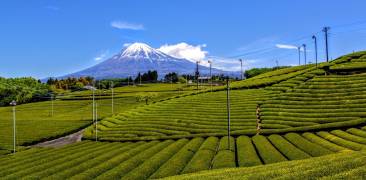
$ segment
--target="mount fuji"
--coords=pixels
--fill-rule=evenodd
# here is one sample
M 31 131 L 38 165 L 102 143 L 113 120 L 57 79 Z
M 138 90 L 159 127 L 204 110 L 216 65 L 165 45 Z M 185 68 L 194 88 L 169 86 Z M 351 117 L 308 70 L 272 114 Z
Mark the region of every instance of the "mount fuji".
M 64 76 L 64 77 L 74 77 L 91 76 L 97 79 L 118 78 L 124 78 L 130 76 L 135 77 L 139 72 L 144 73 L 150 70 L 156 70 L 158 73 L 159 79 L 161 79 L 167 74 L 171 72 L 176 72 L 179 74 L 194 74 L 196 67 L 196 63 L 190 61 L 186 59 L 176 58 L 168 55 L 143 43 L 134 43 L 125 48 L 119 53 L 104 61 L 94 66 L 81 71 Z M 217 75 L 219 74 L 232 75 L 236 73 L 224 71 L 218 69 L 212 68 L 212 74 Z M 209 75 L 209 67 L 199 65 L 199 70 L 201 75 Z

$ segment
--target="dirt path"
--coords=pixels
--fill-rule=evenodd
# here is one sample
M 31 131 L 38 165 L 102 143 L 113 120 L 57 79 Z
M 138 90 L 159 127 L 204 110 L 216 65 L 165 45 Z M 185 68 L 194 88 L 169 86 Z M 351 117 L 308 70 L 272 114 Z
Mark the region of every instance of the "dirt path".
M 76 132 L 76 133 L 53 140 L 40 143 L 37 144 L 32 146 L 33 147 L 60 147 L 77 142 L 80 142 L 82 138 L 84 130 L 80 130 L 82 131 Z

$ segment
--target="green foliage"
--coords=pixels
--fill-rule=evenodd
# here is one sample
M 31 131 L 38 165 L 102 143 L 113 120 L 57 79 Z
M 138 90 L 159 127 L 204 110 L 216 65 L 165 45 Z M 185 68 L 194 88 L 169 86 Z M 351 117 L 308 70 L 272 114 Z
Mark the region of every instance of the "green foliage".
M 212 169 L 236 167 L 235 158 L 235 139 L 232 137 L 230 137 L 230 141 L 228 141 L 228 136 L 221 138 L 219 148 L 217 153 L 213 160 L 212 165 Z M 230 147 L 228 143 L 228 142 L 230 142 Z
M 308 132 L 302 134 L 303 137 L 312 142 L 322 146 L 332 151 L 337 152 L 346 150 L 348 149 L 343 147 L 328 141 L 312 133 Z
M 148 92 L 150 93 L 142 93 L 137 95 L 136 98 L 137 102 L 145 101 L 146 105 L 148 105 L 149 100 L 151 100 L 157 96 L 157 95 L 158 94 L 154 93 Z
M 282 137 L 282 136 L 274 134 L 275 135 L 270 135 L 268 138 L 273 145 L 284 155 L 290 160 L 294 160 L 310 158 L 311 156 L 299 149 L 295 146 Z
M 75 180 L 80 179 L 92 179 L 108 171 L 134 156 L 135 156 L 141 153 L 142 152 L 144 152 L 149 148 L 154 146 L 159 143 L 157 141 L 153 141 L 151 142 L 142 144 L 126 152 L 122 153 L 119 154 L 109 159 L 103 163 L 98 164 L 97 166 L 91 169 L 88 169 L 83 172 L 76 175 L 71 178 Z
M 37 80 L 33 78 L 27 77 L 25 78 L 0 78 L 0 106 L 8 106 L 11 101 L 14 100 L 19 104 L 27 103 L 36 101 L 47 100 L 43 98 L 45 98 L 48 96 L 49 88 L 47 85 L 41 83 Z
M 206 139 L 206 140 L 201 146 L 199 150 L 197 152 L 186 166 L 182 172 L 183 173 L 188 173 L 195 172 L 203 170 L 207 170 L 210 169 L 211 165 L 211 161 L 212 161 L 216 153 L 217 148 L 219 144 L 219 139 L 216 137 L 210 137 Z
M 187 139 L 181 139 L 177 141 L 164 148 L 163 150 L 157 153 L 142 164 L 136 168 L 126 174 L 123 178 L 128 179 L 145 179 L 149 178 L 152 174 L 158 170 L 160 166 L 161 166 L 167 161 L 183 147 L 188 141 Z
M 144 151 L 143 151 L 136 155 L 123 162 L 116 167 L 104 173 L 96 178 L 97 179 L 115 179 L 120 178 L 127 174 L 127 173 L 132 171 L 134 169 L 142 164 L 147 160 L 157 153 L 164 149 L 167 145 L 168 146 L 174 142 L 172 140 L 168 140 L 163 142 L 159 143 Z
M 204 141 L 204 139 L 202 138 L 195 138 L 188 143 L 177 153 L 163 165 L 153 174 L 150 178 L 154 179 L 171 176 L 178 174 L 182 171 L 188 162 L 190 161 L 193 156 L 198 150 L 198 149 Z
M 317 144 L 315 144 L 307 140 L 298 134 L 294 133 L 289 133 L 284 136 L 289 142 L 290 142 L 296 146 L 300 149 L 313 157 L 318 156 L 326 155 L 331 153 L 333 152 Z
M 54 86 L 56 89 L 71 90 L 82 90 L 84 86 L 88 85 L 92 85 L 94 81 L 94 79 L 95 78 L 87 76 L 89 77 L 83 77 L 77 78 L 73 77 L 69 77 L 65 79 L 60 79 L 60 80 L 52 78 L 50 78 L 47 80 L 47 84 L 50 85 Z
M 365 145 L 354 142 L 347 140 L 344 139 L 332 134 L 327 132 L 321 131 L 322 132 L 317 132 L 317 135 L 321 136 L 321 137 L 334 143 L 345 147 L 349 149 L 356 150 L 361 150 L 365 149 Z
M 205 171 L 192 174 L 171 177 L 166 179 L 171 179 L 178 180 L 183 179 L 187 180 L 200 179 L 320 179 L 318 178 L 327 179 L 363 179 L 365 174 L 366 156 L 364 152 L 341 152 L 343 153 L 338 153 L 321 157 L 295 161 L 281 162 L 279 163 L 247 168 L 247 167 L 240 168 L 222 169 L 210 171 Z
M 268 164 L 273 163 L 284 161 L 287 161 L 287 159 L 269 142 L 265 136 L 259 135 L 257 135 L 252 137 L 253 142 L 256 148 L 264 163 Z
M 256 151 L 251 139 L 247 136 L 240 136 L 240 137 L 236 139 L 237 147 L 238 163 L 240 167 L 245 167 L 250 166 L 261 165 L 262 163 Z
M 167 74 L 166 74 L 164 78 L 165 82 L 170 82 L 174 83 L 178 82 L 179 78 L 178 79 L 178 74 L 176 72 L 172 72 Z
M 279 67 L 267 68 L 253 68 L 245 71 L 244 74 L 244 75 L 246 79 L 254 77 L 261 74 L 269 72 L 280 69 L 288 68 L 291 66 L 277 66 Z

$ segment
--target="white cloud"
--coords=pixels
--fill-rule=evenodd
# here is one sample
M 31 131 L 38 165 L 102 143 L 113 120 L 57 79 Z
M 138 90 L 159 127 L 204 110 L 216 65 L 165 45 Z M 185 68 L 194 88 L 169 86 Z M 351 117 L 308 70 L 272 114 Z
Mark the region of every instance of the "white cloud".
M 130 23 L 122 21 L 113 21 L 109 24 L 113 27 L 118 29 L 122 29 L 137 30 L 144 30 L 144 26 L 142 24 L 138 24 Z
M 109 54 L 109 50 L 105 50 L 101 51 L 96 57 L 94 57 L 95 62 L 96 61 L 104 60 Z
M 202 65 L 208 65 L 207 60 L 203 62 L 208 54 L 208 52 L 201 49 L 207 46 L 206 44 L 196 45 L 196 46 L 188 44 L 184 42 L 181 43 L 170 45 L 166 44 L 160 47 L 158 50 L 164 53 L 177 58 L 183 58 L 193 62 L 202 61 L 201 64 Z
M 240 61 L 237 59 L 228 58 L 213 56 L 207 58 L 212 61 L 212 67 L 215 68 L 221 69 L 227 71 L 239 71 L 241 70 Z M 243 60 L 243 71 L 244 71 L 254 67 L 252 66 L 259 60 L 253 59 L 249 59 L 247 60 Z
M 124 42 L 123 47 L 127 47 L 131 45 L 133 43 L 125 43 Z
M 208 61 L 212 61 L 212 67 L 214 68 L 223 70 L 228 71 L 240 71 L 240 63 L 237 59 L 229 58 L 214 56 L 209 56 L 209 53 L 206 51 L 202 49 L 208 46 L 206 44 L 196 45 L 191 45 L 183 42 L 178 44 L 170 45 L 165 45 L 161 46 L 158 50 L 163 52 L 171 56 L 179 58 L 183 58 L 191 61 L 194 62 L 200 61 L 200 65 L 207 66 L 208 68 L 209 64 Z M 253 65 L 258 61 L 254 59 L 250 59 L 248 60 L 244 60 L 243 63 L 243 70 L 245 70 L 253 67 Z
M 298 49 L 298 47 L 293 45 L 283 44 L 277 44 L 275 45 L 277 48 L 284 49 Z

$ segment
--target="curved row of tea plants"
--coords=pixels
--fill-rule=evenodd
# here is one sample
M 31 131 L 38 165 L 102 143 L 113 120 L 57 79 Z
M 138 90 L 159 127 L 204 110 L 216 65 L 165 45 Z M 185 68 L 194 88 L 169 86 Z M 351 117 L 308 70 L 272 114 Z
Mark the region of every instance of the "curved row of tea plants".
M 361 128 L 351 128 L 347 130 L 322 131 L 314 133 L 290 133 L 283 135 L 274 134 L 269 136 L 258 135 L 251 137 L 246 136 L 230 137 L 215 137 L 186 139 L 142 142 L 100 142 L 84 141 L 61 148 L 34 148 L 0 158 L 0 178 L 5 179 L 33 178 L 40 179 L 89 179 L 93 178 L 100 179 L 139 179 L 158 178 L 213 169 L 236 167 L 244 167 L 275 163 L 293 160 L 298 160 L 321 156 L 346 151 L 360 151 L 366 149 L 366 127 Z

